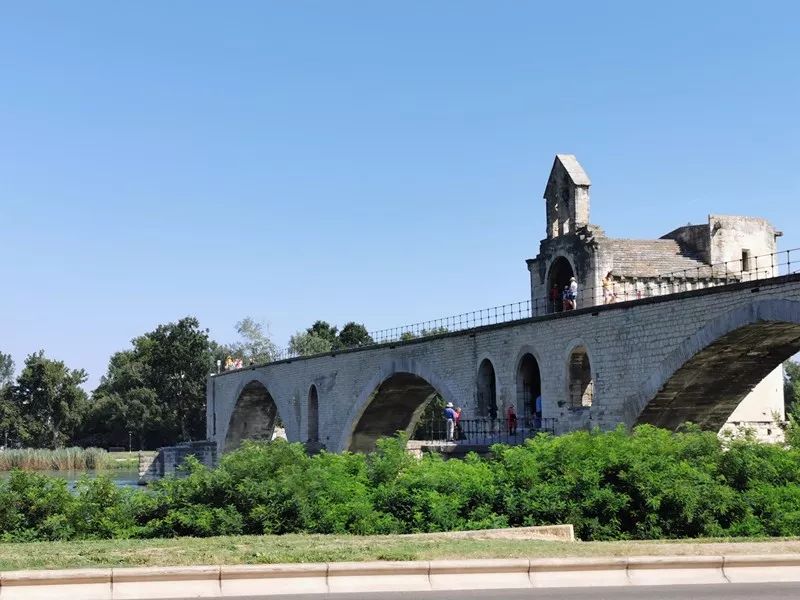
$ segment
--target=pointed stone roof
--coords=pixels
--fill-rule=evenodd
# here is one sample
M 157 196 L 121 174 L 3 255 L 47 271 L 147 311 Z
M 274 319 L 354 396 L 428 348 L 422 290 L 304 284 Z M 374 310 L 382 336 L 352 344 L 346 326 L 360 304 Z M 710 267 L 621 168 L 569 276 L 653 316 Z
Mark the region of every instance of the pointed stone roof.
M 591 182 L 588 176 L 578 161 L 575 155 L 569 154 L 557 154 L 554 160 L 560 162 L 572 180 L 573 183 L 578 186 L 590 186 Z
M 549 196 L 548 191 L 552 186 L 556 186 L 558 178 L 563 177 L 560 174 L 562 169 L 566 172 L 573 186 L 590 186 L 591 182 L 588 176 L 574 155 L 570 154 L 556 154 L 554 161 L 546 186 L 544 195 L 545 199 Z

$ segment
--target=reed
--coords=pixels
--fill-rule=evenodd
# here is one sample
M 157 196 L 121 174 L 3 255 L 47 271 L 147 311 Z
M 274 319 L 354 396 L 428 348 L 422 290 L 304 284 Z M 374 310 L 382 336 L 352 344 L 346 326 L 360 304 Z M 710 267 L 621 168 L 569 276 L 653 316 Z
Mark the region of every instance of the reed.
M 99 470 L 112 467 L 112 461 L 105 450 L 97 448 L 73 448 L 46 449 L 9 449 L 0 451 L 0 471 L 8 471 L 14 469 L 19 469 L 33 471 L 72 471 Z

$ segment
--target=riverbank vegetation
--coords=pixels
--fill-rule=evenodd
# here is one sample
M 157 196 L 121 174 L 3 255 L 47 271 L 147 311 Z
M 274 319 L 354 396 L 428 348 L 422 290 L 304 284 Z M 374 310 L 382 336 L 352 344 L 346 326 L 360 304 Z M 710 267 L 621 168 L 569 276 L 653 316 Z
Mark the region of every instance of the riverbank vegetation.
M 9 471 L 13 469 L 19 469 L 31 471 L 78 471 L 106 469 L 115 466 L 115 462 L 111 459 L 106 451 L 98 448 L 72 448 L 46 449 L 7 449 L 0 452 L 0 471 Z
M 210 471 L 191 461 L 187 477 L 158 481 L 147 491 L 120 489 L 104 477 L 80 482 L 71 494 L 64 482 L 35 473 L 15 472 L 0 485 L 0 540 L 15 541 L 307 533 L 377 535 L 571 523 L 582 540 L 625 540 L 666 538 L 800 536 L 800 450 L 743 440 L 720 440 L 715 434 L 691 429 L 678 434 L 643 425 L 632 432 L 579 432 L 557 437 L 543 434 L 517 447 L 496 446 L 488 459 L 472 455 L 463 460 L 446 460 L 434 455 L 417 460 L 405 453 L 403 439 L 381 439 L 378 451 L 368 455 L 323 453 L 309 458 L 302 445 L 283 442 L 249 443 L 224 457 L 219 468 Z

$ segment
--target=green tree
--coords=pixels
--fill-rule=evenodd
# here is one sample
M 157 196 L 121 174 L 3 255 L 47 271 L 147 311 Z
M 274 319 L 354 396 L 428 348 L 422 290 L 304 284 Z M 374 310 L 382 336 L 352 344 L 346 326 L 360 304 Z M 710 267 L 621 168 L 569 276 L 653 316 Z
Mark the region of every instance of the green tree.
M 14 370 L 14 363 L 11 355 L 0 352 L 0 390 L 8 386 L 13 382 Z
M 158 326 L 155 330 L 134 339 L 132 349 L 115 353 L 110 359 L 108 371 L 93 394 L 89 413 L 82 428 L 82 442 L 100 445 L 127 445 L 128 432 L 135 434 L 140 446 L 150 448 L 205 437 L 205 385 L 208 374 L 214 370 L 214 344 L 209 339 L 207 330 L 201 329 L 196 318 L 186 317 L 176 322 Z
M 784 400 L 787 413 L 796 413 L 800 405 L 800 363 L 789 360 L 784 363 Z
M 307 334 L 315 336 L 328 342 L 332 348 L 337 344 L 338 328 L 335 326 L 331 326 L 327 321 L 317 320 L 311 327 L 306 330 Z
M 289 348 L 292 353 L 299 356 L 307 356 L 329 352 L 333 349 L 330 341 L 313 333 L 305 332 L 298 332 L 291 337 L 289 343 Z
M 277 354 L 277 348 L 270 338 L 268 328 L 265 324 L 257 321 L 248 316 L 236 323 L 236 331 L 243 340 L 230 345 L 231 354 L 240 358 L 247 364 L 264 364 L 273 361 Z
M 22 441 L 28 446 L 57 448 L 62 446 L 72 438 L 86 409 L 87 395 L 80 386 L 87 380 L 87 374 L 83 369 L 71 370 L 62 362 L 46 358 L 42 350 L 27 357 L 23 369 L 9 393 L 9 398 L 17 415 L 25 424 L 25 428 L 18 427 L 18 434 Z
M 337 327 L 331 325 L 325 321 L 319 320 L 303 332 L 298 332 L 290 338 L 289 348 L 294 354 L 305 356 L 328 352 L 335 350 L 364 346 L 373 343 L 373 341 L 364 325 L 349 321 L 340 332 Z
M 14 363 L 10 354 L 0 353 L 0 443 L 4 446 L 18 443 L 18 433 L 20 422 L 19 413 L 11 398 L 11 387 L 13 383 L 14 371 Z
M 353 322 L 350 322 L 344 325 L 338 336 L 338 348 L 354 348 L 369 345 L 373 343 L 372 339 L 364 325 Z

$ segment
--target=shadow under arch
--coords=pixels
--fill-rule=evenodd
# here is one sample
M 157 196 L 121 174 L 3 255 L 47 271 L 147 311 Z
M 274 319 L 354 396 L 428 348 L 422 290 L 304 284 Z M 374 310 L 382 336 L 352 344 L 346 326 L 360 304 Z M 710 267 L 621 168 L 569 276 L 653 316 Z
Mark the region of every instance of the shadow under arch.
M 279 414 L 278 406 L 264 384 L 257 380 L 251 380 L 242 387 L 238 395 L 234 409 L 231 415 L 222 449 L 223 453 L 236 449 L 245 440 L 259 440 L 268 441 L 272 439 Z
M 447 402 L 454 402 L 454 397 L 447 385 L 430 370 L 419 365 L 412 359 L 384 365 L 364 388 L 356 404 L 351 411 L 347 421 L 350 425 L 344 432 L 339 444 L 339 448 L 355 452 L 367 452 L 375 449 L 378 438 L 393 436 L 400 430 L 411 434 L 427 402 L 437 393 Z
M 647 423 L 666 428 L 675 429 L 686 421 L 694 422 L 706 429 L 719 430 L 744 397 L 765 377 L 782 363 L 800 350 L 800 302 L 787 300 L 772 299 L 758 301 L 748 306 L 733 310 L 710 321 L 666 357 L 657 371 L 645 382 L 640 393 L 628 399 L 625 406 L 636 413 L 626 422 L 636 424 Z

